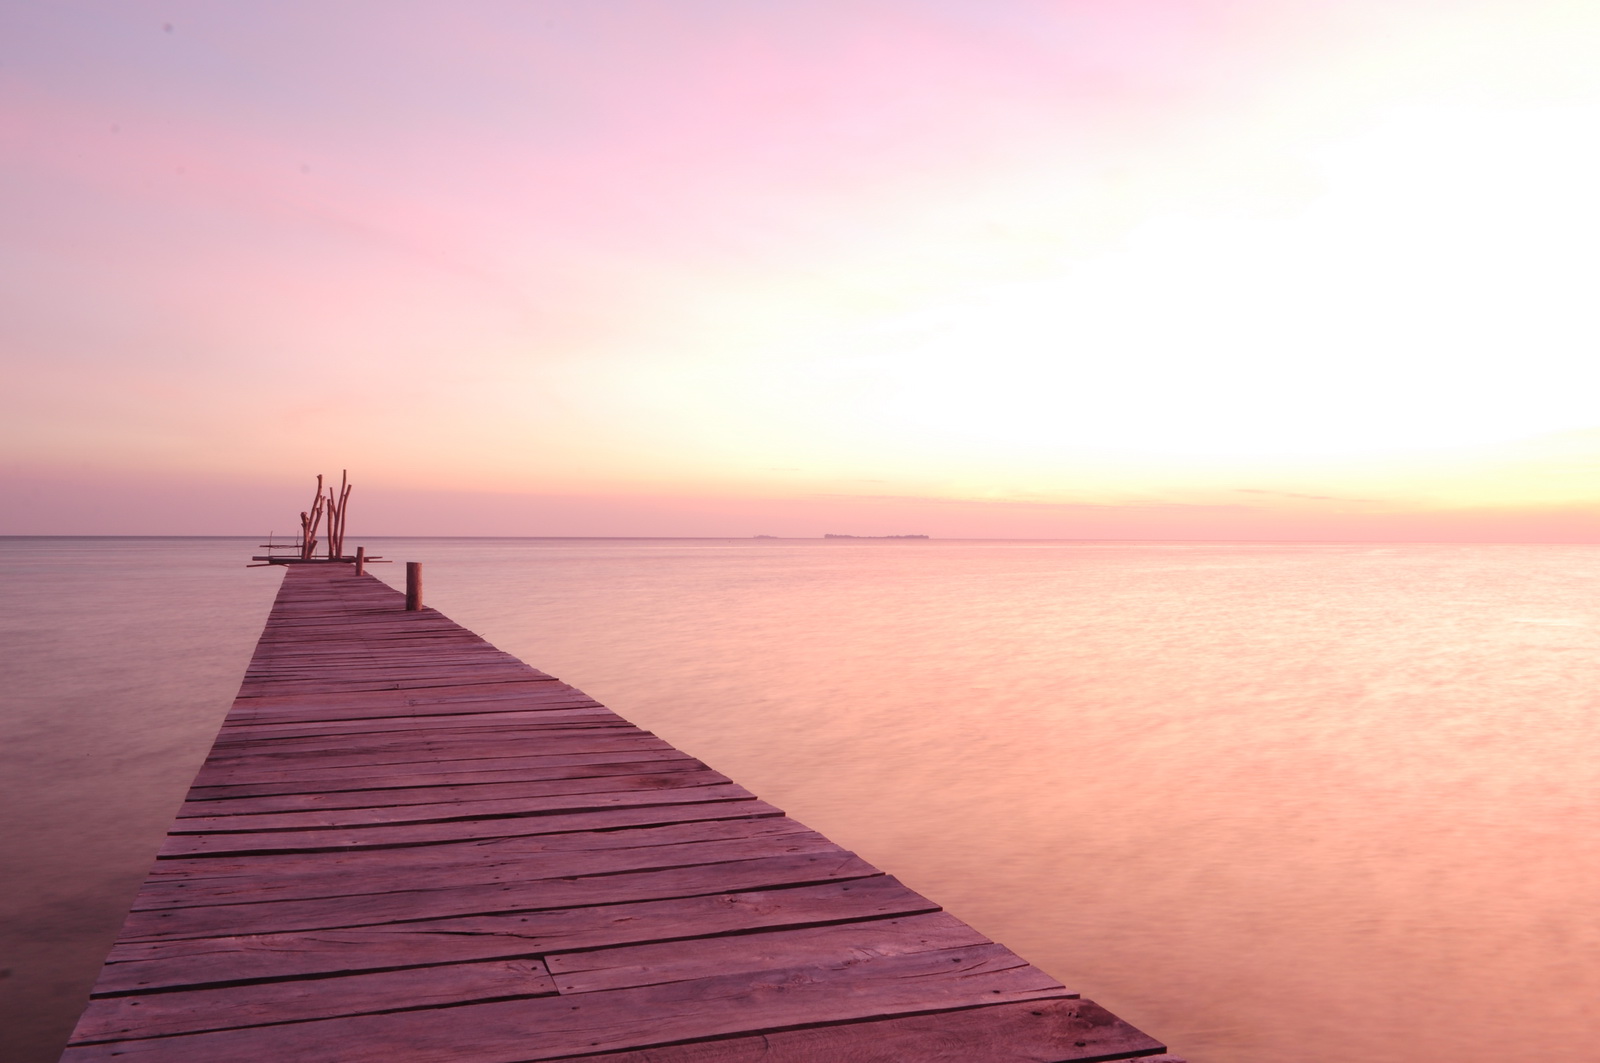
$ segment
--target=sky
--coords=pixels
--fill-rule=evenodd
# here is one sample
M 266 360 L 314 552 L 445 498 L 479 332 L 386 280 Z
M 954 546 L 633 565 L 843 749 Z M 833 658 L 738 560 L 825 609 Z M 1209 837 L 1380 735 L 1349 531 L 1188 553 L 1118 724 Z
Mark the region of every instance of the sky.
M 1543 0 L 528 0 L 509 2 L 0 2 L 0 534 L 261 534 L 294 529 L 317 475 L 351 470 L 350 533 L 496 535 L 928 534 L 943 537 L 1594 541 L 1600 524 L 1600 4 Z

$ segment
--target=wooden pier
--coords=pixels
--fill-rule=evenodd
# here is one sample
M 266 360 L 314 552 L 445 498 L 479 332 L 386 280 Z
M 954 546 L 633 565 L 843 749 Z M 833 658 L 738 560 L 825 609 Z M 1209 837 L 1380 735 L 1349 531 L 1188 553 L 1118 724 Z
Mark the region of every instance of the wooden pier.
M 1163 1047 L 881 872 L 684 753 L 429 609 L 406 612 L 403 595 L 346 565 L 289 567 L 238 696 L 105 965 L 63 1061 L 498 1063 L 579 1059 L 617 1063 L 1059 1063 L 1163 1056 Z

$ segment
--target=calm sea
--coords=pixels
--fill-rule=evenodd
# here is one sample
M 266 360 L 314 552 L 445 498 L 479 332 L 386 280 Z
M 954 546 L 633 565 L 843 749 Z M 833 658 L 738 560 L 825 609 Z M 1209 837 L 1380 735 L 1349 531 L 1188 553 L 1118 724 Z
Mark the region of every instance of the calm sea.
M 363 539 L 373 553 L 426 563 L 428 604 L 706 761 L 1199 1063 L 1483 1063 L 1583 1057 L 1600 1030 L 1600 548 L 1587 546 L 909 541 Z M 54 1060 L 164 831 L 234 694 L 281 574 L 242 567 L 254 540 L 0 539 L 0 791 L 6 888 L 0 892 L 1 1041 L 18 1063 Z M 400 565 L 374 570 L 403 583 Z

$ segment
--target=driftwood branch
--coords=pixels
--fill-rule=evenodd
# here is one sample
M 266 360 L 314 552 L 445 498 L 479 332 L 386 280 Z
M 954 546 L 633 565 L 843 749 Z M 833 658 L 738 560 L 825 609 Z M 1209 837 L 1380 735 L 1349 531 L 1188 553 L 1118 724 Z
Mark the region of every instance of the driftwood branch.
M 302 533 L 302 543 L 301 556 L 302 560 L 311 560 L 317 543 L 316 533 L 320 525 L 323 513 L 323 478 L 320 473 L 317 477 L 317 485 L 313 505 L 309 513 L 303 511 L 301 515 Z
M 348 479 L 348 470 L 341 470 L 341 481 L 337 491 L 330 485 L 325 488 L 323 475 L 317 474 L 313 503 L 310 509 L 300 513 L 301 535 L 299 561 L 315 561 L 317 548 L 323 541 L 317 533 L 326 517 L 326 560 L 335 561 L 344 557 L 344 545 L 347 520 L 347 506 L 352 487 Z
M 337 493 L 330 486 L 327 493 L 328 525 L 328 556 L 330 560 L 335 560 L 343 556 L 345 521 L 345 509 L 350 491 L 347 470 L 342 470 L 340 489 Z
M 338 537 L 339 543 L 339 555 L 344 557 L 344 541 L 346 526 L 347 506 L 350 493 L 353 486 L 346 482 L 347 471 L 342 470 L 339 527 Z

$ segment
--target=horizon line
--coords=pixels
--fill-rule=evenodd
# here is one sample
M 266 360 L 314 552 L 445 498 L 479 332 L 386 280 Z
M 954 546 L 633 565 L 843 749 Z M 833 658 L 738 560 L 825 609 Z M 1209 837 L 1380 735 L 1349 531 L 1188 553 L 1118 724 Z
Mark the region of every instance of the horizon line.
M 1074 537 L 930 536 L 909 537 L 892 535 L 808 536 L 778 536 L 765 534 L 669 535 L 408 535 L 372 534 L 361 538 L 392 540 L 526 541 L 731 541 L 834 542 L 891 540 L 899 542 L 1017 542 L 1126 543 L 1246 543 L 1461 545 L 1600 545 L 1598 540 L 1500 539 L 1279 538 Z M 0 533 L 0 540 L 180 540 L 247 541 L 260 536 L 239 534 L 192 535 L 156 534 Z

